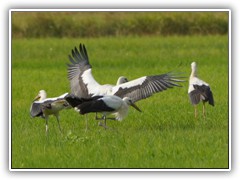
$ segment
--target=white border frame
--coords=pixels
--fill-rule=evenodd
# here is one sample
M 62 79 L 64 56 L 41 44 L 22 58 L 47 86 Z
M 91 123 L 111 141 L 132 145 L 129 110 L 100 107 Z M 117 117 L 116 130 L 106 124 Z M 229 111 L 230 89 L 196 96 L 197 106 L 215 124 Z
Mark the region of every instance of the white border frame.
M 209 171 L 213 172 L 214 171 L 231 171 L 231 151 L 232 153 L 231 146 L 231 127 L 232 121 L 231 111 L 232 113 L 231 106 L 231 69 L 231 57 L 232 59 L 231 52 L 231 32 L 232 34 L 231 25 L 231 9 L 10 9 L 9 12 L 9 92 L 9 130 L 9 170 L 12 171 L 57 171 L 55 172 L 62 171 L 114 171 L 112 172 L 119 171 L 176 171 L 190 171 L 194 172 L 199 171 L 205 171 L 203 172 Z M 63 169 L 54 168 L 50 169 L 29 169 L 25 168 L 21 169 L 12 169 L 11 156 L 12 154 L 11 139 L 12 138 L 11 133 L 12 108 L 11 100 L 12 90 L 11 84 L 12 82 L 12 70 L 11 72 L 12 64 L 12 59 L 11 55 L 12 49 L 12 40 L 11 36 L 12 34 L 11 30 L 12 24 L 11 19 L 12 21 L 12 15 L 11 17 L 12 12 L 22 12 L 20 11 L 30 12 L 32 11 L 39 12 L 43 11 L 48 12 L 63 12 L 61 11 L 70 12 L 80 12 L 78 11 L 87 12 L 96 12 L 94 11 L 103 12 L 121 12 L 119 11 L 126 12 L 155 12 L 159 11 L 164 12 L 190 12 L 195 11 L 200 12 L 198 11 L 207 12 L 223 12 L 225 11 L 229 13 L 229 27 L 228 31 L 229 55 L 229 68 L 228 77 L 229 85 L 228 89 L 229 93 L 229 114 L 228 118 L 229 122 L 229 142 L 228 146 L 229 154 L 229 168 L 227 169 L 190 169 L 155 169 L 157 168 L 135 169 L 130 168 L 124 169 L 114 169 L 116 168 L 110 169 L 106 168 L 92 169 L 73 169 L 69 168 Z

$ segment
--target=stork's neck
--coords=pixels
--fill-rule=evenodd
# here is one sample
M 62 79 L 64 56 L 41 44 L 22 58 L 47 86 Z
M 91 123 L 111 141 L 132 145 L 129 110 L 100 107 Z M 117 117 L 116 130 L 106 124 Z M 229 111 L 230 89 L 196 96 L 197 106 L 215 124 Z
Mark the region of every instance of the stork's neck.
M 41 93 L 40 100 L 41 101 L 46 99 L 47 98 L 47 94 L 44 92 L 45 93 Z
M 190 77 L 197 77 L 197 72 L 196 68 L 192 68 L 192 71 Z
M 122 81 L 122 77 L 119 77 L 117 81 L 117 84 L 115 85 L 119 85 L 123 83 Z
M 40 99 L 40 101 L 42 101 L 46 99 L 47 97 L 46 96 L 42 96 Z

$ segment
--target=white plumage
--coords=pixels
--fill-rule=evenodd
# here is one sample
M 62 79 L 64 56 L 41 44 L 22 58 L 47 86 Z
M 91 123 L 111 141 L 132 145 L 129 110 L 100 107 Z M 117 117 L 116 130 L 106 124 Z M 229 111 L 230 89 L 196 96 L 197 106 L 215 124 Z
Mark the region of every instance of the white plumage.
M 120 76 L 117 81 L 116 85 L 118 85 L 128 82 L 128 79 L 126 77 L 122 76 Z M 125 113 L 120 111 L 123 111 L 121 110 L 123 109 L 119 109 L 120 113 L 116 113 L 116 115 L 115 113 L 116 119 L 120 120 L 122 119 L 121 117 L 123 116 L 119 116 L 119 114 L 123 115 Z M 102 117 L 103 118 L 98 118 L 97 111 L 96 113 L 96 118 L 94 119 L 98 120 L 102 120 L 104 118 Z M 86 116 L 86 131 L 88 128 L 88 120 Z M 78 112 L 80 112 L 80 108 L 79 110 L 76 106 L 74 109 Z M 111 87 L 113 87 L 113 85 L 108 85 Z M 105 121 L 105 125 L 106 127 L 106 123 Z M 127 112 L 126 110 L 125 112 Z
M 108 84 L 102 85 L 97 82 L 92 75 L 92 71 L 91 66 L 89 62 L 88 55 L 86 49 L 84 45 L 80 44 L 79 51 L 76 47 L 72 51 L 72 55 L 73 56 L 69 55 L 69 59 L 72 64 L 68 64 L 68 78 L 70 82 L 71 89 L 71 93 L 78 97 L 89 98 L 94 96 L 115 95 L 121 98 L 128 97 L 134 102 L 149 97 L 155 93 L 159 92 L 175 86 L 182 87 L 176 82 L 180 82 L 184 81 L 179 79 L 183 78 L 177 75 L 179 74 L 169 73 L 158 75 L 146 76 L 130 81 L 122 83 L 118 83 L 117 85 L 110 85 Z
M 100 119 L 105 121 L 104 126 L 105 128 L 106 126 L 106 119 L 113 119 L 111 118 L 107 118 L 107 115 L 112 114 L 115 116 L 114 120 L 119 120 L 120 122 L 123 118 L 127 116 L 129 107 L 130 105 L 140 112 L 142 111 L 133 103 L 129 97 L 126 97 L 122 99 L 119 97 L 113 95 L 97 96 L 93 96 L 95 97 L 84 99 L 86 98 L 79 98 L 71 94 L 72 95 L 67 95 L 65 98 L 68 103 L 73 107 L 78 109 L 80 114 L 85 114 L 93 112 L 101 112 L 103 115 L 102 119 L 101 117 Z
M 106 84 L 102 85 L 97 82 L 92 75 L 92 67 L 89 62 L 87 51 L 84 45 L 80 44 L 79 46 L 79 50 L 75 47 L 72 51 L 71 55 L 69 55 L 70 64 L 68 64 L 68 78 L 70 82 L 71 92 L 74 95 L 80 98 L 91 98 L 95 96 L 99 96 L 112 95 L 120 97 L 122 99 L 126 97 L 130 98 L 132 102 L 135 102 L 149 97 L 155 93 L 160 92 L 166 90 L 175 86 L 180 87 L 182 86 L 176 83 L 185 81 L 179 79 L 184 78 L 175 73 L 169 73 L 157 75 L 147 76 L 141 77 L 135 80 L 129 81 L 124 77 L 120 77 L 116 85 Z M 96 120 L 97 118 L 97 112 L 96 114 Z
M 61 129 L 59 119 L 59 111 L 60 111 L 67 108 L 71 108 L 71 107 L 66 101 L 64 98 L 68 93 L 66 93 L 58 97 L 52 98 L 47 98 L 47 94 L 45 90 L 40 90 L 38 94 L 33 101 L 30 108 L 30 113 L 31 117 L 41 117 L 45 119 L 46 121 L 46 134 L 48 131 L 48 119 L 50 115 L 54 115 L 56 117 L 60 131 L 61 131 Z
M 197 118 L 197 103 L 198 105 L 201 100 L 203 103 L 203 115 L 205 118 L 205 102 L 209 102 L 210 105 L 214 106 L 214 101 L 212 92 L 210 88 L 209 84 L 198 78 L 197 73 L 197 66 L 196 62 L 192 62 L 191 65 L 191 70 L 192 68 L 191 74 L 189 80 L 189 85 L 188 92 L 191 103 L 194 105 L 195 111 L 195 118 Z

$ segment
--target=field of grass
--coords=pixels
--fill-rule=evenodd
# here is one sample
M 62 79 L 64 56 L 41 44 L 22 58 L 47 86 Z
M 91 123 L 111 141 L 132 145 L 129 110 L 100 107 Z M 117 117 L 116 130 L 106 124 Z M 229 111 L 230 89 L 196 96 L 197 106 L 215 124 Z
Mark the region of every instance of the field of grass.
M 228 36 L 189 36 L 179 37 L 175 36 L 167 37 L 156 36 L 148 37 L 89 38 L 61 39 L 12 39 L 12 108 L 11 127 L 12 131 L 11 148 L 11 168 L 18 168 L 225 168 L 229 168 L 228 131 L 229 122 L 228 114 Z M 45 136 L 45 121 L 40 118 L 31 118 L 29 114 L 30 104 L 40 89 L 45 89 L 50 97 L 58 96 L 70 90 L 67 78 L 67 71 L 68 55 L 73 47 L 80 43 L 85 43 L 96 80 L 103 84 L 108 83 L 114 84 L 119 76 L 123 75 L 131 79 L 146 75 L 162 74 L 174 70 L 184 72 L 188 79 L 191 70 L 190 65 L 193 60 L 199 64 L 199 76 L 210 84 L 215 98 L 215 107 L 207 106 L 207 117 L 205 121 L 201 114 L 202 105 L 199 105 L 199 118 L 194 120 L 194 109 L 189 102 L 187 93 L 188 82 L 182 83 L 183 88 L 174 88 L 155 95 L 147 99 L 137 102 L 137 105 L 144 111 L 140 113 L 130 107 L 129 115 L 122 122 L 108 121 L 108 125 L 111 129 L 106 130 L 98 126 L 98 122 L 94 120 L 95 114 L 88 114 L 89 130 L 85 132 L 85 117 L 78 114 L 72 109 L 60 112 L 61 124 L 63 131 L 62 135 L 59 131 L 55 117 L 50 117 L 49 124 L 49 137 Z

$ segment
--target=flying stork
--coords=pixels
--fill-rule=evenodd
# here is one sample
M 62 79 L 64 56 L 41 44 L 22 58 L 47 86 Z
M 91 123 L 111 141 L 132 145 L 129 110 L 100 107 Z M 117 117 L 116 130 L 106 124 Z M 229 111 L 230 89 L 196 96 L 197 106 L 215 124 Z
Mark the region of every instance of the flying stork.
M 184 77 L 177 76 L 179 75 L 175 73 L 167 73 L 158 75 L 144 76 L 131 81 L 127 81 L 127 80 L 122 83 L 117 83 L 117 85 L 112 85 L 108 84 L 102 85 L 97 82 L 94 78 L 92 74 L 92 67 L 89 62 L 87 51 L 84 45 L 80 44 L 79 46 L 79 50 L 75 47 L 72 51 L 72 55 L 69 55 L 70 64 L 68 64 L 68 78 L 70 82 L 71 92 L 74 95 L 80 98 L 90 98 L 96 96 L 113 95 L 117 96 L 121 98 L 128 97 L 134 102 L 147 98 L 154 94 L 175 86 L 180 87 L 182 86 L 176 83 L 178 82 L 182 82 L 185 80 L 179 80 Z M 118 79 L 124 78 L 123 76 Z
M 198 105 L 201 100 L 203 103 L 203 114 L 204 118 L 206 117 L 205 110 L 205 104 L 207 101 L 210 105 L 214 106 L 214 101 L 213 94 L 210 88 L 209 84 L 198 78 L 197 73 L 197 66 L 196 62 L 192 62 L 191 65 L 191 67 L 192 71 L 189 79 L 189 83 L 188 94 L 191 102 L 194 106 L 195 110 L 195 118 L 197 118 L 197 103 Z
M 30 113 L 31 117 L 41 117 L 45 119 L 46 121 L 46 133 L 48 133 L 48 121 L 49 115 L 53 115 L 56 117 L 58 124 L 59 129 L 61 132 L 61 128 L 59 120 L 59 111 L 60 111 L 67 108 L 71 108 L 71 107 L 64 98 L 68 93 L 66 93 L 58 97 L 52 98 L 47 98 L 47 94 L 45 90 L 40 90 L 38 94 L 33 101 L 30 108 Z
M 102 121 L 104 119 L 104 123 L 103 127 L 107 128 L 106 123 L 106 119 L 109 119 L 121 121 L 123 118 L 127 116 L 129 107 L 130 105 L 140 112 L 142 111 L 132 102 L 132 101 L 129 97 L 125 97 L 122 99 L 119 97 L 114 95 L 94 96 L 90 98 L 79 98 L 72 94 L 68 94 L 65 98 L 66 100 L 70 105 L 78 110 L 80 114 L 84 115 L 85 114 L 93 112 L 99 112 L 103 113 Z M 107 115 L 112 114 L 116 117 L 114 118 L 107 118 Z

